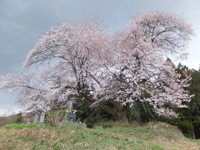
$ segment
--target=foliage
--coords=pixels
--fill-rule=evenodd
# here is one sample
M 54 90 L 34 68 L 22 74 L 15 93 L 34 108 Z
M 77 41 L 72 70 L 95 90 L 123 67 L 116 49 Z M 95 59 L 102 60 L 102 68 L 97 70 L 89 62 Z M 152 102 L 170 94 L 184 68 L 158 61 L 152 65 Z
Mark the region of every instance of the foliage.
M 189 114 L 190 112 L 192 116 L 192 118 L 194 125 L 199 126 L 200 122 L 200 71 L 195 71 L 197 70 L 193 71 L 191 83 L 192 84 L 188 87 L 188 91 L 189 90 L 191 94 L 195 94 L 195 95 L 192 99 L 190 103 L 188 103 Z
M 190 120 L 182 119 L 176 119 L 176 122 L 179 129 L 183 132 L 185 136 L 189 138 L 193 138 L 193 125 L 188 121 Z
M 159 120 L 159 116 L 153 111 L 153 108 L 149 103 L 145 102 L 135 101 L 132 106 L 128 109 L 127 110 L 127 115 L 129 119 L 130 123 L 132 121 L 136 121 L 141 124 L 142 124 L 146 123 L 150 121 L 154 121 Z
M 166 62 L 166 55 L 172 55 L 177 58 L 186 58 L 187 54 L 186 49 L 191 36 L 195 34 L 190 24 L 187 24 L 184 18 L 175 14 L 161 12 L 157 11 L 153 12 L 150 12 L 139 15 L 131 19 L 127 28 L 114 34 L 109 33 L 102 25 L 101 20 L 95 19 L 89 19 L 83 22 L 74 22 L 71 24 L 65 23 L 56 27 L 52 27 L 40 37 L 34 48 L 28 53 L 27 58 L 23 66 L 24 69 L 32 67 L 33 71 L 23 71 L 18 74 L 9 74 L 5 77 L 2 77 L 1 89 L 6 89 L 11 92 L 17 90 L 20 92 L 17 101 L 23 107 L 22 112 L 37 110 L 56 110 L 61 108 L 65 109 L 70 96 L 75 95 L 80 95 L 88 101 L 92 103 L 90 107 L 102 110 L 116 117 L 123 122 L 129 122 L 126 113 L 127 105 L 132 104 L 135 100 L 148 103 L 153 106 L 153 110 L 160 116 L 164 115 L 165 117 L 179 116 L 170 108 L 176 106 L 182 108 L 187 107 L 181 103 L 185 101 L 189 102 L 191 97 L 188 91 L 184 89 L 188 84 L 191 79 L 190 75 L 186 75 L 184 80 L 179 79 L 180 75 L 177 74 L 171 63 Z M 150 96 L 148 97 L 140 97 L 145 90 Z M 56 60 L 57 63 L 53 65 L 50 60 Z M 172 107 L 165 107 L 166 103 Z M 44 66 L 38 65 L 43 63 Z
M 23 117 L 21 112 L 17 114 L 17 118 L 16 118 L 14 123 L 18 123 L 18 124 L 22 123 L 22 121 Z
M 179 63 L 177 67 L 176 66 L 176 71 L 180 73 L 181 74 L 181 78 L 184 79 L 186 78 L 185 73 L 190 74 L 191 74 L 192 79 L 189 87 L 186 87 L 184 88 L 191 92 L 189 93 L 194 95 L 194 98 L 193 96 L 191 100 L 192 101 L 184 103 L 189 107 L 186 109 L 177 109 L 176 112 L 180 114 L 178 115 L 182 118 L 175 119 L 174 121 L 177 125 L 187 137 L 194 138 L 200 138 L 200 133 L 199 135 L 200 127 L 200 116 L 199 118 L 200 112 L 200 89 L 200 72 L 196 70 L 189 69 L 188 67 Z
M 78 111 L 77 112 L 76 114 L 78 119 L 79 118 L 83 118 L 81 119 L 87 118 L 88 114 L 92 112 L 89 106 L 91 105 L 91 102 L 90 102 L 85 99 L 80 95 L 76 96 L 76 102 L 77 102 L 74 106 L 73 104 L 73 109 Z
M 51 110 L 46 112 L 47 116 L 47 121 L 50 125 L 54 127 L 58 126 L 59 122 L 63 119 L 65 114 L 65 110 Z
M 114 116 L 110 114 L 105 112 L 100 109 L 96 107 L 97 108 L 91 108 L 90 106 L 92 103 L 84 98 L 80 95 L 76 97 L 76 104 L 73 106 L 76 111 L 77 109 L 77 114 L 76 112 L 77 118 L 81 118 L 83 122 L 85 122 L 87 125 L 87 127 L 92 128 L 95 123 L 101 121 L 99 120 L 103 121 L 114 120 L 112 121 L 117 120 L 112 117 Z M 113 104 L 106 104 L 107 106 L 112 107 L 111 105 Z
M 149 102 L 145 102 L 137 101 L 136 100 L 132 103 L 133 104 L 128 107 L 130 108 L 127 108 L 127 115 L 129 119 L 130 123 L 132 121 L 136 121 L 141 124 L 143 124 L 150 121 L 154 121 L 159 120 L 159 116 L 153 111 L 153 106 L 148 103 Z M 143 93 L 139 96 L 142 98 L 150 98 L 151 96 L 150 94 L 145 91 L 143 91 Z

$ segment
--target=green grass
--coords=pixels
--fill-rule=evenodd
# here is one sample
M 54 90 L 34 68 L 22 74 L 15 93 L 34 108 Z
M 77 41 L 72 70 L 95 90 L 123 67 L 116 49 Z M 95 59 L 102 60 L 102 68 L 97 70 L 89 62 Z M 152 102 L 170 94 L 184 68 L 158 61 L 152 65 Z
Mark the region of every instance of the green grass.
M 49 150 L 69 149 L 78 150 L 82 149 L 101 150 L 118 150 L 122 149 L 127 150 L 154 150 L 177 149 L 175 150 L 184 149 L 200 149 L 200 141 L 185 138 L 178 128 L 173 126 L 160 123 L 152 124 L 142 127 L 123 127 L 117 126 L 108 122 L 109 125 L 107 127 L 105 122 L 104 125 L 98 124 L 92 129 L 87 128 L 75 127 L 68 126 L 59 128 L 60 127 L 38 127 L 37 124 L 20 125 L 16 124 L 11 124 L 0 128 L 0 149 L 8 149 L 12 150 L 16 149 Z
M 10 124 L 8 124 L 0 128 L 11 129 L 17 129 L 17 130 L 25 128 L 30 128 L 28 129 L 36 128 L 38 124 L 19 124 L 21 125 L 14 123 Z

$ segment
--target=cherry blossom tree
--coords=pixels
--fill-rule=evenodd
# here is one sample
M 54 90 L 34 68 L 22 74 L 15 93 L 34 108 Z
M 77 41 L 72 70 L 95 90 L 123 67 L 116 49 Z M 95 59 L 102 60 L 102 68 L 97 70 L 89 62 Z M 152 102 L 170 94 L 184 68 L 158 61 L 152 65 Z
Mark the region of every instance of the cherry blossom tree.
M 128 26 L 125 30 L 112 34 L 102 26 L 100 21 L 93 19 L 83 22 L 75 22 L 71 24 L 64 23 L 57 27 L 53 27 L 41 36 L 33 49 L 28 53 L 27 58 L 23 66 L 24 69 L 31 68 L 34 72 L 22 72 L 18 75 L 13 74 L 9 74 L 5 77 L 2 77 L 0 88 L 10 91 L 17 90 L 21 91 L 17 100 L 23 107 L 23 112 L 36 109 L 50 109 L 58 107 L 66 107 L 69 96 L 78 94 L 92 103 L 91 107 L 97 107 L 108 113 L 118 116 L 120 121 L 128 122 L 125 111 L 128 104 L 132 104 L 135 100 L 146 101 L 153 105 L 156 113 L 162 115 L 169 117 L 174 116 L 179 117 L 172 109 L 174 107 L 187 107 L 181 103 L 184 101 L 190 101 L 192 96 L 188 91 L 184 90 L 184 87 L 189 86 L 188 82 L 192 79 L 190 74 L 183 80 L 180 79 L 180 75 L 176 73 L 175 69 L 171 63 L 165 60 L 170 54 L 177 58 L 186 58 L 187 55 L 186 48 L 191 36 L 194 32 L 189 24 L 186 23 L 185 19 L 175 14 L 160 12 L 157 11 L 145 13 L 131 19 Z M 141 98 L 140 96 L 144 91 L 150 94 L 150 98 Z M 51 60 L 55 60 L 56 64 L 52 65 Z M 32 67 L 36 66 L 41 68 L 35 70 Z M 166 103 L 171 106 L 167 108 L 164 107 Z

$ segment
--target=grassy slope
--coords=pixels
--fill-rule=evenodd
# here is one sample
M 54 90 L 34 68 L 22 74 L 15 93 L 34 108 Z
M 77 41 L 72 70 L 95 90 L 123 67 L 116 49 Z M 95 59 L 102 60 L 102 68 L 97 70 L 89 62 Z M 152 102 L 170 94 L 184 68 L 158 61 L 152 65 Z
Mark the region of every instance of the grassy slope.
M 25 125 L 8 125 L 4 127 L 0 128 L 0 150 L 11 149 L 31 149 L 40 150 L 46 149 L 51 150 L 68 149 L 66 150 L 74 149 L 72 150 L 88 149 L 95 150 L 93 149 L 112 150 L 124 149 L 131 150 L 144 150 L 148 149 L 159 150 L 165 149 L 174 150 L 172 149 L 181 150 L 185 149 L 187 150 L 192 149 L 196 150 L 200 149 L 200 140 L 193 140 L 185 138 L 182 134 L 176 127 L 162 123 L 155 124 L 150 124 L 145 127 L 139 127 L 135 128 L 131 127 L 115 127 L 103 129 L 99 127 L 96 129 L 85 129 L 72 127 L 54 128 L 48 127 L 38 128 L 35 124 Z M 74 133 L 70 133 L 73 129 Z

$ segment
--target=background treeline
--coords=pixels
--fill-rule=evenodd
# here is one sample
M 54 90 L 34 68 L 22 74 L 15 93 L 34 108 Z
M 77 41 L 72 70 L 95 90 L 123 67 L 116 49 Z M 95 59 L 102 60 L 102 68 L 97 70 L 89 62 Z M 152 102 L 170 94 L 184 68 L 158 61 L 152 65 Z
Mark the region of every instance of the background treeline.
M 186 87 L 187 90 L 189 90 L 191 95 L 193 94 L 196 96 L 192 97 L 192 102 L 188 102 L 185 104 L 189 107 L 187 108 L 177 109 L 176 112 L 179 113 L 180 118 L 176 119 L 173 120 L 175 121 L 171 123 L 173 123 L 177 124 L 177 125 L 185 135 L 186 136 L 195 139 L 200 138 L 200 115 L 199 117 L 200 111 L 200 70 L 192 70 L 187 68 L 189 67 L 180 64 L 180 62 L 176 69 L 178 72 L 182 74 L 181 78 L 185 78 L 184 74 L 183 76 L 183 71 L 186 70 L 188 74 L 192 73 L 192 79 L 189 87 Z

